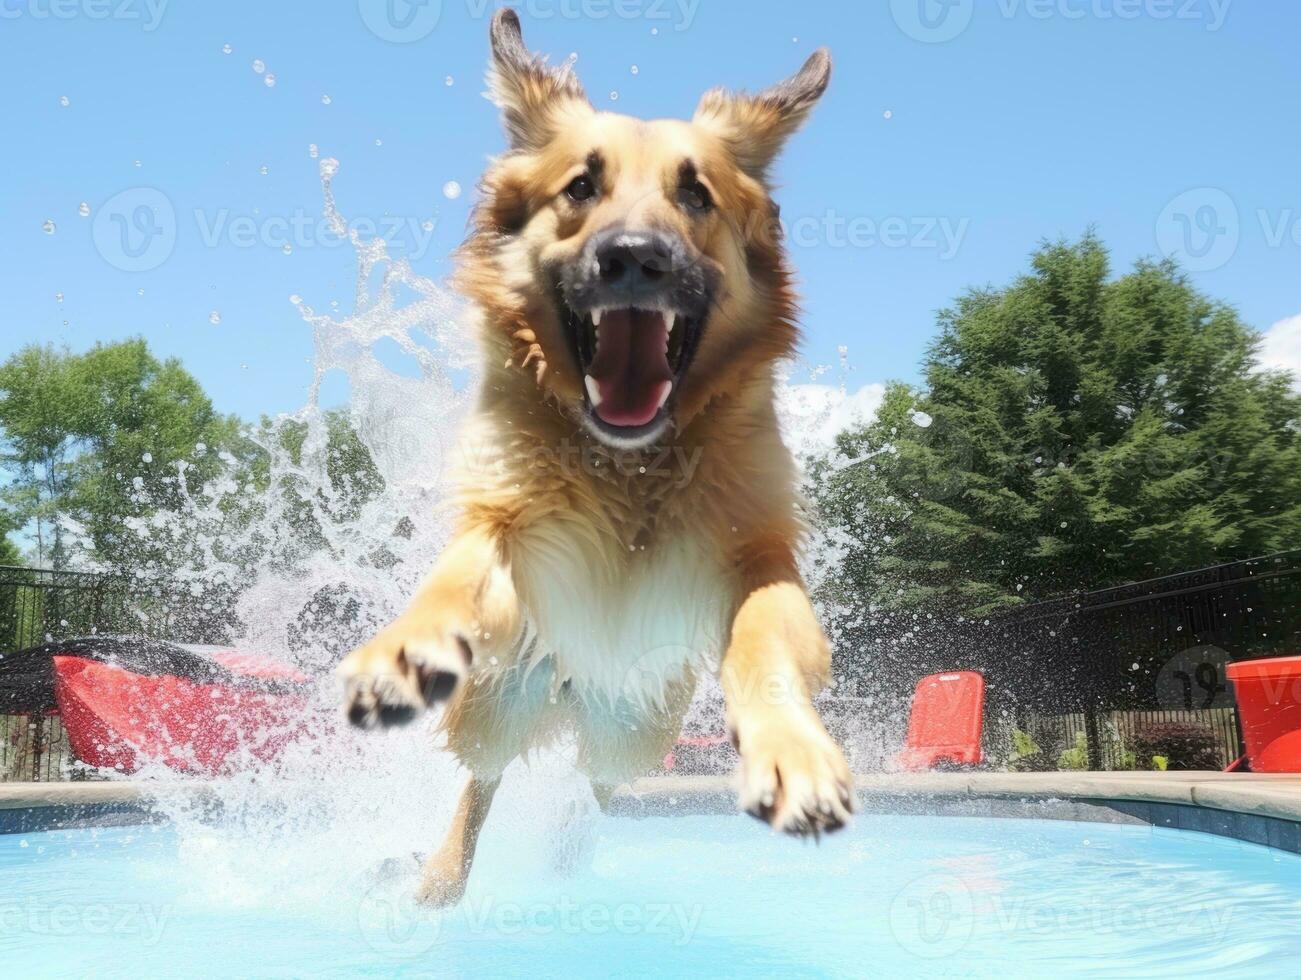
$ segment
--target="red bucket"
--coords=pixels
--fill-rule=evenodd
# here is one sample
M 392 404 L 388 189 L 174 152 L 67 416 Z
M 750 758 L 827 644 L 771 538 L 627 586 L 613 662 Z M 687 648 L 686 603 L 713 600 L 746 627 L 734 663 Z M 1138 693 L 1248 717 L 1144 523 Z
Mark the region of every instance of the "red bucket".
M 1248 757 L 1253 771 L 1301 772 L 1301 751 L 1281 753 L 1277 751 L 1267 753 L 1267 749 L 1280 738 L 1301 730 L 1301 656 L 1246 661 L 1229 664 L 1226 673 L 1233 684 Z M 1298 745 L 1295 738 L 1286 744 Z

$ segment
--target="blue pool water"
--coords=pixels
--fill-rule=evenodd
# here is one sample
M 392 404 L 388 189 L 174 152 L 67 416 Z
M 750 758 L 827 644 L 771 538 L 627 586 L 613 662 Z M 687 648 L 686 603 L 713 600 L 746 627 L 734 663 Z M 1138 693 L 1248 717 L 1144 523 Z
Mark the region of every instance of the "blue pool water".
M 168 828 L 116 828 L 0 836 L 0 962 L 5 976 L 214 976 L 393 975 L 574 977 L 787 975 L 792 976 L 1043 975 L 1294 976 L 1301 952 L 1301 857 L 1211 836 L 1153 828 L 1031 820 L 863 816 L 846 832 L 817 846 L 775 837 L 744 817 L 693 817 L 599 820 L 578 871 L 520 870 L 509 840 L 488 840 L 465 900 L 454 910 L 430 914 L 411 905 L 412 870 L 397 860 L 321 893 L 288 884 L 269 891 L 224 878 L 217 888 L 181 835 Z

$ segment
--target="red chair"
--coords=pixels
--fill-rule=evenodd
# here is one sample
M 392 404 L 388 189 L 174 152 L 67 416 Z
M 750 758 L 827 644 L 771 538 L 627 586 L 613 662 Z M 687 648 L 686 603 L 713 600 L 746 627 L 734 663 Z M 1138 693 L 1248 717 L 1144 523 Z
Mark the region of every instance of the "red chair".
M 897 758 L 903 768 L 914 771 L 934 768 L 943 763 L 962 766 L 976 766 L 983 762 L 982 740 L 985 681 L 981 673 L 974 671 L 957 671 L 929 675 L 919 680 L 914 694 L 905 747 Z
M 1250 770 L 1256 772 L 1301 773 L 1301 656 L 1246 661 L 1229 664 L 1226 671 L 1234 689 Z M 1230 771 L 1241 771 L 1244 767 L 1241 758 L 1229 767 Z

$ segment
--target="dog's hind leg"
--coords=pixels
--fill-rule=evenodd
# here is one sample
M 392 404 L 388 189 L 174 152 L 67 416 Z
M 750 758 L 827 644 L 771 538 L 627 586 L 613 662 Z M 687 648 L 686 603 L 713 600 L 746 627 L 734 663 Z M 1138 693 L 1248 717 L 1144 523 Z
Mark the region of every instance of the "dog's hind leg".
M 611 800 L 616 790 L 615 786 L 611 784 L 593 781 L 591 784 L 591 789 L 595 799 L 602 814 L 608 814 Z
M 444 907 L 455 904 L 463 896 L 479 835 L 490 808 L 491 802 L 500 783 L 500 775 L 487 779 L 481 779 L 472 775 L 462 794 L 452 824 L 440 849 L 426 862 L 416 898 L 423 903 L 437 907 Z

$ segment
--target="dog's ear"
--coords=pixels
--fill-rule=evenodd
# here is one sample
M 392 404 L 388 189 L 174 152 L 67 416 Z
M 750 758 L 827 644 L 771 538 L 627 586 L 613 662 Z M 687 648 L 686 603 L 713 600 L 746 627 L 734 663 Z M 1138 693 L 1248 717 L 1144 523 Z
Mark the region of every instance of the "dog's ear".
M 491 22 L 490 33 L 492 60 L 488 73 L 489 95 L 502 112 L 504 126 L 513 149 L 535 150 L 546 144 L 554 134 L 565 111 L 580 107 L 590 109 L 590 103 L 569 64 L 558 67 L 549 66 L 542 57 L 530 53 L 524 44 L 518 15 L 509 7 L 497 11 Z
M 740 167 L 756 179 L 764 180 L 769 166 L 779 153 L 786 140 L 801 124 L 825 90 L 830 79 L 831 61 L 828 49 L 820 48 L 814 52 L 795 75 L 756 94 L 733 93 L 719 87 L 706 92 L 696 110 L 693 122 L 712 130 L 728 144 Z

